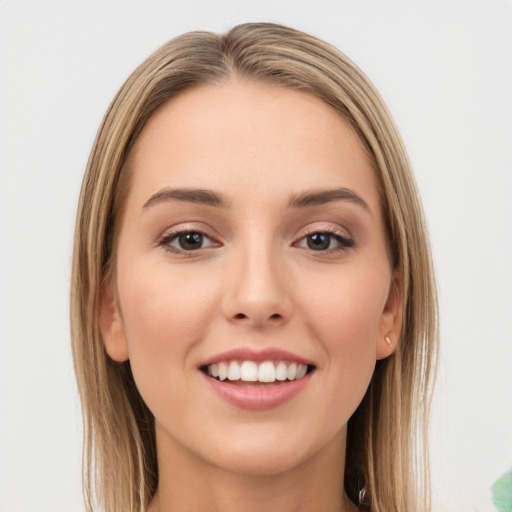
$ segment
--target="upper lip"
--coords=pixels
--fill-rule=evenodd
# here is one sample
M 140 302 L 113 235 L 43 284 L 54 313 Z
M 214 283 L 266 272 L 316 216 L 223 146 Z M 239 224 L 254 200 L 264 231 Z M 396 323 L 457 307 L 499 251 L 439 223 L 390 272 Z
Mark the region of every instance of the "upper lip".
M 246 360 L 257 362 L 271 361 L 273 360 L 295 362 L 301 364 L 315 366 L 314 362 L 297 355 L 291 352 L 277 348 L 256 349 L 247 347 L 242 347 L 240 348 L 236 348 L 217 354 L 201 362 L 199 366 L 202 367 L 217 363 L 222 361 L 237 360 L 245 361 Z

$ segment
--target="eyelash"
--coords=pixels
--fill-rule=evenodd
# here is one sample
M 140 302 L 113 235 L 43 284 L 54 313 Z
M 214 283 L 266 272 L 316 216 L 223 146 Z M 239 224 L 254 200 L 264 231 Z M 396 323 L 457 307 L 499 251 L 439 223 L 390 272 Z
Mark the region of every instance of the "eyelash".
M 203 231 L 198 229 L 180 229 L 173 232 L 165 234 L 158 242 L 158 245 L 168 251 L 181 254 L 191 255 L 206 248 L 202 246 L 205 239 L 209 240 L 211 242 L 211 246 L 218 246 L 221 244 L 215 241 L 213 238 Z M 193 249 L 188 249 L 181 247 L 175 247 L 170 244 L 185 235 L 200 235 L 202 243 L 200 247 Z
M 159 239 L 158 245 L 168 251 L 174 253 L 187 255 L 191 256 L 202 249 L 206 249 L 210 247 L 220 246 L 221 242 L 216 242 L 213 238 L 203 231 L 199 229 L 180 229 L 166 234 Z M 311 250 L 313 252 L 320 254 L 330 254 L 347 250 L 355 245 L 354 240 L 343 235 L 336 228 L 330 227 L 326 227 L 321 229 L 312 229 L 301 237 L 297 242 L 294 242 L 293 246 Z M 201 238 L 201 247 L 193 248 L 175 247 L 170 244 L 175 241 L 180 241 L 180 237 L 188 235 L 199 235 Z M 326 235 L 328 238 L 328 247 L 324 249 L 314 249 L 308 243 L 308 238 L 315 235 Z M 339 245 L 339 247 L 330 247 L 333 238 Z M 205 239 L 211 242 L 207 248 L 203 246 Z M 305 247 L 301 243 L 307 244 Z
M 339 230 L 333 227 L 328 226 L 320 229 L 312 229 L 299 239 L 300 240 L 293 245 L 300 246 L 299 243 L 303 241 L 307 244 L 308 238 L 314 235 L 327 235 L 329 238 L 329 246 L 331 243 L 333 237 L 340 246 L 334 248 L 328 247 L 327 249 L 319 250 L 312 249 L 311 247 L 303 247 L 319 254 L 330 254 L 338 252 L 342 252 L 354 247 L 355 243 L 353 239 L 341 234 Z

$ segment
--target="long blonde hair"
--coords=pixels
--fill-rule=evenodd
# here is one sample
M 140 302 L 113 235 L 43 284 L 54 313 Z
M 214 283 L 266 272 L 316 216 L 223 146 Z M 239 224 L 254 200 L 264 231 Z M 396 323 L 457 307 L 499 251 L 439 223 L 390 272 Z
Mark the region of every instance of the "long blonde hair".
M 221 35 L 205 32 L 192 32 L 173 39 L 158 50 L 133 72 L 115 97 L 103 120 L 92 149 L 82 186 L 76 223 L 71 290 L 71 327 L 74 361 L 84 418 L 84 488 L 87 510 L 91 511 L 98 502 L 106 512 L 144 512 L 158 486 L 154 420 L 135 387 L 129 363 L 115 363 L 105 352 L 98 321 L 103 287 L 112 278 L 119 221 L 129 183 L 130 151 L 146 123 L 162 104 L 185 89 L 207 83 L 221 83 L 234 76 L 253 81 L 261 81 L 307 92 L 323 100 L 339 113 L 358 136 L 373 164 L 395 266 L 399 268 L 402 276 L 404 318 L 401 337 L 394 355 L 378 362 L 369 388 L 361 404 L 349 421 L 344 486 L 349 497 L 363 509 L 390 512 L 430 509 L 427 444 L 427 423 L 433 377 L 435 372 L 438 333 L 436 293 L 428 237 L 419 198 L 406 153 L 396 128 L 381 98 L 367 78 L 346 56 L 330 45 L 314 37 L 287 27 L 267 23 L 242 24 Z

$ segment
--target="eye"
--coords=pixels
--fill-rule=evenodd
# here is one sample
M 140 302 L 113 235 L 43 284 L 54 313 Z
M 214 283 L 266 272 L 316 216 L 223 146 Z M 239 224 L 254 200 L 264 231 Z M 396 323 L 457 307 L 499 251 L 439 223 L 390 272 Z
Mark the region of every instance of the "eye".
M 315 232 L 309 234 L 300 240 L 297 244 L 297 246 L 309 249 L 315 251 L 343 250 L 353 246 L 354 242 L 350 239 L 343 236 L 338 233 L 334 233 L 323 231 Z
M 311 249 L 320 251 L 329 249 L 331 245 L 332 240 L 332 236 L 330 234 L 322 233 L 315 233 L 306 237 L 307 246 Z
M 160 240 L 159 245 L 174 252 L 188 252 L 206 248 L 215 245 L 212 239 L 205 234 L 199 231 L 180 231 L 182 232 L 177 232 L 166 235 Z

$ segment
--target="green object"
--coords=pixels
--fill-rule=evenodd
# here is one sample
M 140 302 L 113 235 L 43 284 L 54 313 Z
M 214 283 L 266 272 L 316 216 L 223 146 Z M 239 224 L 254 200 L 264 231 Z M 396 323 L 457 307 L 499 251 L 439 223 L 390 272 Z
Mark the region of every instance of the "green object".
M 494 503 L 500 512 L 512 512 L 512 469 L 505 474 L 499 479 L 495 482 L 492 488 L 493 495 L 493 499 Z

